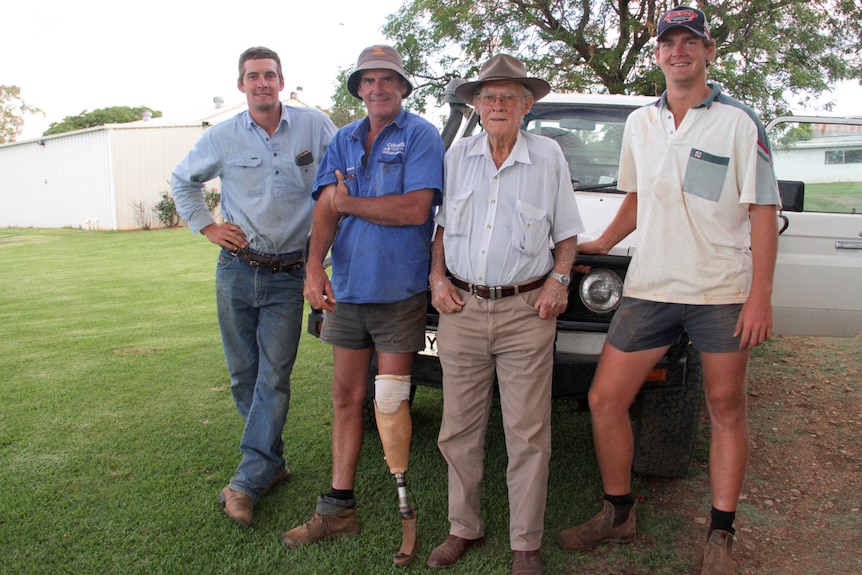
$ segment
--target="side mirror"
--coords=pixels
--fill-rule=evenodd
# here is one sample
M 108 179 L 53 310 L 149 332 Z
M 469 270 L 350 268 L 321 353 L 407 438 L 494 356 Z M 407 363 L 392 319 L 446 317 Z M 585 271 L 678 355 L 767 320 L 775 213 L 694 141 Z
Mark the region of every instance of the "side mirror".
M 804 201 L 804 182 L 800 181 L 779 180 L 778 183 L 780 196 L 782 203 L 782 210 L 792 212 L 802 212 Z

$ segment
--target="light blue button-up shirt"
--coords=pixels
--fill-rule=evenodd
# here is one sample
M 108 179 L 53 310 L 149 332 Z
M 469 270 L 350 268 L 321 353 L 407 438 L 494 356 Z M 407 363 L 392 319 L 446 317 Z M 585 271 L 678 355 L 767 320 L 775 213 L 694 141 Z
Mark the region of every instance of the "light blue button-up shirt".
M 217 177 L 221 179 L 221 213 L 225 220 L 238 226 L 245 232 L 251 249 L 266 254 L 284 254 L 304 250 L 314 208 L 310 196 L 319 162 L 336 130 L 329 118 L 318 109 L 283 106 L 280 125 L 271 137 L 253 121 L 248 111 L 209 128 L 173 172 L 171 186 L 178 212 L 194 233 L 215 222 L 203 198 L 204 183 Z

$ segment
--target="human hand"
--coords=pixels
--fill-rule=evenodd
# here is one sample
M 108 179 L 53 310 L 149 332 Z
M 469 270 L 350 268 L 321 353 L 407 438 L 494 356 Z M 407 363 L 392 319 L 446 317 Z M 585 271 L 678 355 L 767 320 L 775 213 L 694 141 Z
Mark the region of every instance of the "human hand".
M 347 186 L 345 183 L 345 178 L 340 170 L 336 169 L 335 171 L 336 181 L 334 192 L 332 196 L 332 207 L 338 214 L 342 216 L 346 215 L 344 205 L 345 199 L 350 197 L 349 191 Z
M 304 297 L 312 308 L 331 312 L 335 311 L 336 300 L 329 277 L 321 265 L 314 265 L 306 264 L 306 275 L 303 292 Z
M 231 223 L 225 222 L 220 224 L 216 223 L 210 224 L 201 229 L 201 233 L 205 235 L 210 242 L 228 249 L 233 252 L 237 250 L 248 246 L 248 241 L 244 232 L 240 227 Z
M 577 253 L 595 254 L 599 254 L 603 255 L 608 253 L 608 249 L 601 245 L 598 240 L 591 241 L 577 244 Z M 589 273 L 592 267 L 578 264 L 576 259 L 573 267 L 574 271 L 584 274 Z
M 460 296 L 458 291 L 448 278 L 444 276 L 440 277 L 433 276 L 429 278 L 432 292 L 432 305 L 440 314 L 458 313 L 463 309 L 465 302 Z
M 771 299 L 767 296 L 750 295 L 743 306 L 738 319 L 734 333 L 734 337 L 740 337 L 739 351 L 748 351 L 770 339 L 772 335 L 772 310 Z
M 541 289 L 540 295 L 534 306 L 539 312 L 540 319 L 554 319 L 564 312 L 568 305 L 568 288 L 555 279 L 548 278 Z

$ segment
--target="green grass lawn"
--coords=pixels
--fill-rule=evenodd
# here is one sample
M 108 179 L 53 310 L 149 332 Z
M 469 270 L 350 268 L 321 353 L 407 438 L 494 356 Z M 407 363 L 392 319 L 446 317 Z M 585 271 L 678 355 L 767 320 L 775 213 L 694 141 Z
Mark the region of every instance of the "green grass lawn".
M 862 182 L 837 182 L 825 184 L 806 184 L 804 196 L 804 211 L 843 213 L 862 213 Z
M 285 433 L 286 456 L 295 476 L 260 502 L 251 529 L 241 529 L 224 515 L 215 497 L 236 468 L 242 422 L 232 403 L 217 326 L 214 301 L 215 246 L 183 229 L 137 232 L 0 229 L 0 545 L 0 574 L 355 574 L 404 573 L 390 562 L 401 538 L 396 495 L 376 434 L 367 434 L 356 485 L 362 531 L 359 536 L 288 551 L 280 542 L 280 534 L 311 516 L 317 494 L 329 488 L 331 412 L 329 394 L 331 359 L 329 347 L 304 334 L 293 379 L 292 405 Z M 631 546 L 607 548 L 596 555 L 562 553 L 554 542 L 557 532 L 597 512 L 600 485 L 590 433 L 589 416 L 560 402 L 553 405 L 554 450 L 543 559 L 546 573 L 578 573 L 599 561 L 616 566 L 616 572 L 670 574 L 691 572 L 689 563 L 678 556 L 675 543 L 685 520 L 672 509 L 644 506 L 638 518 L 643 540 Z M 413 406 L 414 426 L 409 487 L 418 514 L 421 550 L 410 572 L 437 572 L 424 566 L 429 552 L 448 534 L 445 465 L 435 445 L 443 401 L 439 390 L 420 388 Z M 493 410 L 488 446 L 484 507 L 489 541 L 448 573 L 510 573 L 505 458 L 499 410 Z M 699 473 L 706 455 L 701 447 L 692 473 Z M 650 492 L 648 480 L 637 478 L 636 492 Z

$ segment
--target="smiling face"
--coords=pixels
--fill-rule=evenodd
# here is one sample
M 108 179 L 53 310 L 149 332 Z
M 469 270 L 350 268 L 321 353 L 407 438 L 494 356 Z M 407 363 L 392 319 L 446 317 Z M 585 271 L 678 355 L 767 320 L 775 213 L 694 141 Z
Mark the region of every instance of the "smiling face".
M 707 63 L 715 58 L 715 45 L 707 42 L 703 38 L 684 28 L 679 28 L 666 32 L 658 41 L 655 50 L 656 61 L 666 77 L 667 83 L 679 86 L 705 84 Z
M 357 89 L 357 93 L 366 105 L 368 117 L 388 123 L 395 119 L 401 109 L 403 97 L 407 90 L 407 85 L 398 73 L 385 69 L 371 69 L 363 72 Z
M 246 94 L 249 109 L 260 112 L 268 112 L 280 105 L 279 94 L 284 86 L 284 81 L 280 77 L 276 60 L 264 58 L 266 59 L 249 59 L 243 65 L 243 73 L 238 85 L 239 90 Z
M 529 111 L 534 101 L 533 97 L 529 94 L 522 83 L 514 81 L 491 81 L 483 84 L 474 98 L 474 107 L 480 115 L 485 132 L 491 137 L 510 138 L 516 137 L 523 118 Z

